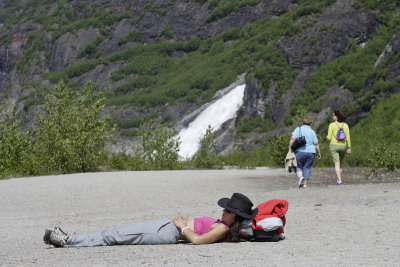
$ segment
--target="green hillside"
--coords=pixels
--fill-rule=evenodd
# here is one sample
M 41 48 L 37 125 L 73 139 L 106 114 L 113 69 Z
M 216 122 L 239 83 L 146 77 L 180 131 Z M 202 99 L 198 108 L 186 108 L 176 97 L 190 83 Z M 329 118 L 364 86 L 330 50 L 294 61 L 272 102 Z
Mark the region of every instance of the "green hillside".
M 365 160 L 369 161 L 367 165 L 376 164 L 380 166 L 378 167 L 399 168 L 400 164 L 400 138 L 400 95 L 398 92 L 389 99 L 383 101 L 371 110 L 371 112 L 368 117 L 360 121 L 353 129 L 351 137 L 353 141 L 354 153 L 350 159 L 349 157 L 349 164 L 353 165 L 362 166 L 365 164 Z
M 260 11 L 263 0 L 196 0 L 186 1 L 170 0 L 158 5 L 153 1 L 148 1 L 140 8 L 132 5 L 131 1 L 109 1 L 105 6 L 95 2 L 71 0 L 59 0 L 19 1 L 5 0 L 0 15 L 0 70 L 5 73 L 0 84 L 1 105 L 7 102 L 17 103 L 19 112 L 27 114 L 28 123 L 33 124 L 34 113 L 61 79 L 72 91 L 78 91 L 87 80 L 105 69 L 103 78 L 94 83 L 93 90 L 105 94 L 105 108 L 111 117 L 110 125 L 117 125 L 117 138 L 136 138 L 143 123 L 152 120 L 157 124 L 172 126 L 183 117 L 167 112 L 165 107 L 177 107 L 183 103 L 194 109 L 211 100 L 215 92 L 233 83 L 238 75 L 245 73 L 248 84 L 254 84 L 262 97 L 264 114 L 253 116 L 241 109 L 235 124 L 235 140 L 238 150 L 219 160 L 234 164 L 243 163 L 244 158 L 251 159 L 249 165 L 280 165 L 273 157 L 280 157 L 287 145 L 287 136 L 303 116 L 315 118 L 314 126 L 323 141 L 330 118 L 324 115 L 324 110 L 341 109 L 349 119 L 354 150 L 346 162 L 349 166 L 398 167 L 400 163 L 397 153 L 399 146 L 399 107 L 400 73 L 398 46 L 385 54 L 386 48 L 400 32 L 400 0 L 359 0 L 349 1 L 321 0 L 307 0 L 286 1 L 288 8 L 278 13 L 249 21 L 238 27 L 222 28 L 229 19 L 246 9 Z M 157 34 L 144 31 L 152 25 L 142 25 L 151 15 L 161 20 L 167 18 L 182 1 L 194 10 L 201 8 L 206 17 L 201 27 L 214 27 L 216 33 L 211 36 L 198 34 L 183 35 L 171 17 Z M 360 15 L 368 29 L 361 38 L 353 38 L 354 25 L 341 26 L 326 22 L 325 12 L 338 15 L 339 10 L 332 10 L 333 5 L 351 3 L 348 12 Z M 57 62 L 55 51 L 61 40 L 67 42 L 68 38 L 76 40 L 78 49 L 71 59 L 67 53 Z M 129 25 L 129 32 L 115 36 L 125 23 Z M 334 90 L 346 93 L 349 99 L 342 100 L 341 95 L 331 96 Z M 317 166 L 329 166 L 331 160 L 326 156 Z M 188 10 L 183 17 L 190 18 L 195 14 Z M 322 150 L 328 155 L 327 144 L 323 143 Z M 91 37 L 79 35 L 84 29 Z M 343 34 L 347 34 L 345 40 L 340 39 Z M 339 46 L 345 43 L 345 48 Z

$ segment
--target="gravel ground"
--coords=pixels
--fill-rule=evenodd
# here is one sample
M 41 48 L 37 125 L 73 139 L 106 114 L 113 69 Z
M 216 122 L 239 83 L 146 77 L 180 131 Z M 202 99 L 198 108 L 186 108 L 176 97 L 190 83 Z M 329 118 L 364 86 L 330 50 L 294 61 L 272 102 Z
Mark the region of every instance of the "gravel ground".
M 314 169 L 309 188 L 299 189 L 294 174 L 287 174 L 281 169 L 259 168 L 255 170 L 196 170 L 174 171 L 93 173 L 0 180 L 0 265 L 5 266 L 107 266 L 111 265 L 132 266 L 158 266 L 162 265 L 177 266 L 227 265 L 236 266 L 258 266 L 262 265 L 281 266 L 400 266 L 399 248 L 400 244 L 400 191 L 399 172 L 386 178 L 382 176 L 372 179 L 366 179 L 365 171 L 354 169 L 344 170 L 344 186 L 336 186 L 333 169 Z M 285 199 L 290 202 L 285 230 L 287 238 L 277 243 L 224 243 L 196 246 L 188 244 L 141 246 L 118 246 L 87 248 L 53 248 L 43 243 L 42 239 L 45 229 L 60 226 L 68 232 L 77 234 L 98 231 L 109 226 L 184 215 L 188 217 L 207 216 L 219 218 L 223 210 L 216 204 L 220 197 L 230 197 L 234 191 L 246 194 L 256 205 L 273 198 Z

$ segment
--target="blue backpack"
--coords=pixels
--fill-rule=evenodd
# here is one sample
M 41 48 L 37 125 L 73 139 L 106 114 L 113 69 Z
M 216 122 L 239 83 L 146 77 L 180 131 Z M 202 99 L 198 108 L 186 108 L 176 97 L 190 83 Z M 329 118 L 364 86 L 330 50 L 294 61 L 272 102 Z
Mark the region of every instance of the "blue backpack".
M 336 139 L 339 141 L 341 141 L 346 140 L 346 136 L 343 128 L 344 122 L 340 128 L 339 124 L 335 123 L 337 124 L 339 128 L 336 135 Z

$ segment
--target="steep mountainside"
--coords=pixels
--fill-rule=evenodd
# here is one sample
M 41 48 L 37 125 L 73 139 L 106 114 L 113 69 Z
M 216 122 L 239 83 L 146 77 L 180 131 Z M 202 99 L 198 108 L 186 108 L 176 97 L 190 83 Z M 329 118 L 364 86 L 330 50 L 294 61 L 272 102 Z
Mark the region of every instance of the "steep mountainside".
M 28 124 L 32 123 L 33 114 L 39 109 L 45 95 L 61 78 L 72 88 L 80 87 L 90 80 L 96 85 L 96 90 L 105 92 L 107 99 L 107 111 L 117 125 L 120 139 L 133 139 L 141 122 L 151 119 L 158 123 L 181 127 L 180 119 L 210 100 L 215 92 L 234 82 L 239 75 L 246 73 L 245 105 L 239 110 L 237 120 L 228 122 L 220 132 L 218 148 L 221 152 L 235 144 L 242 144 L 246 148 L 275 134 L 287 134 L 293 127 L 298 117 L 306 114 L 312 118 L 319 132 L 324 133 L 332 109 L 342 109 L 347 115 L 351 126 L 358 124 L 381 99 L 390 97 L 400 89 L 400 65 L 399 60 L 400 44 L 400 1 L 336 0 L 315 1 L 289 0 L 95 0 L 88 1 L 64 0 L 53 1 L 46 0 L 0 0 L 0 85 L 1 103 L 16 103 L 19 113 L 27 115 Z

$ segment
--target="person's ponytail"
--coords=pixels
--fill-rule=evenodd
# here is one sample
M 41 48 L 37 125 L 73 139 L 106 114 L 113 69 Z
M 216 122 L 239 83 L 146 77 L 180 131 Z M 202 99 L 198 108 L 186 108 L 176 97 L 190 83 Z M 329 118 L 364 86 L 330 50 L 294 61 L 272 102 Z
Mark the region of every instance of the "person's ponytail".
M 238 215 L 234 215 L 236 216 L 236 220 L 235 221 L 230 227 L 229 231 L 226 242 L 239 242 L 240 240 L 240 234 L 241 224 L 244 219 L 244 218 Z

